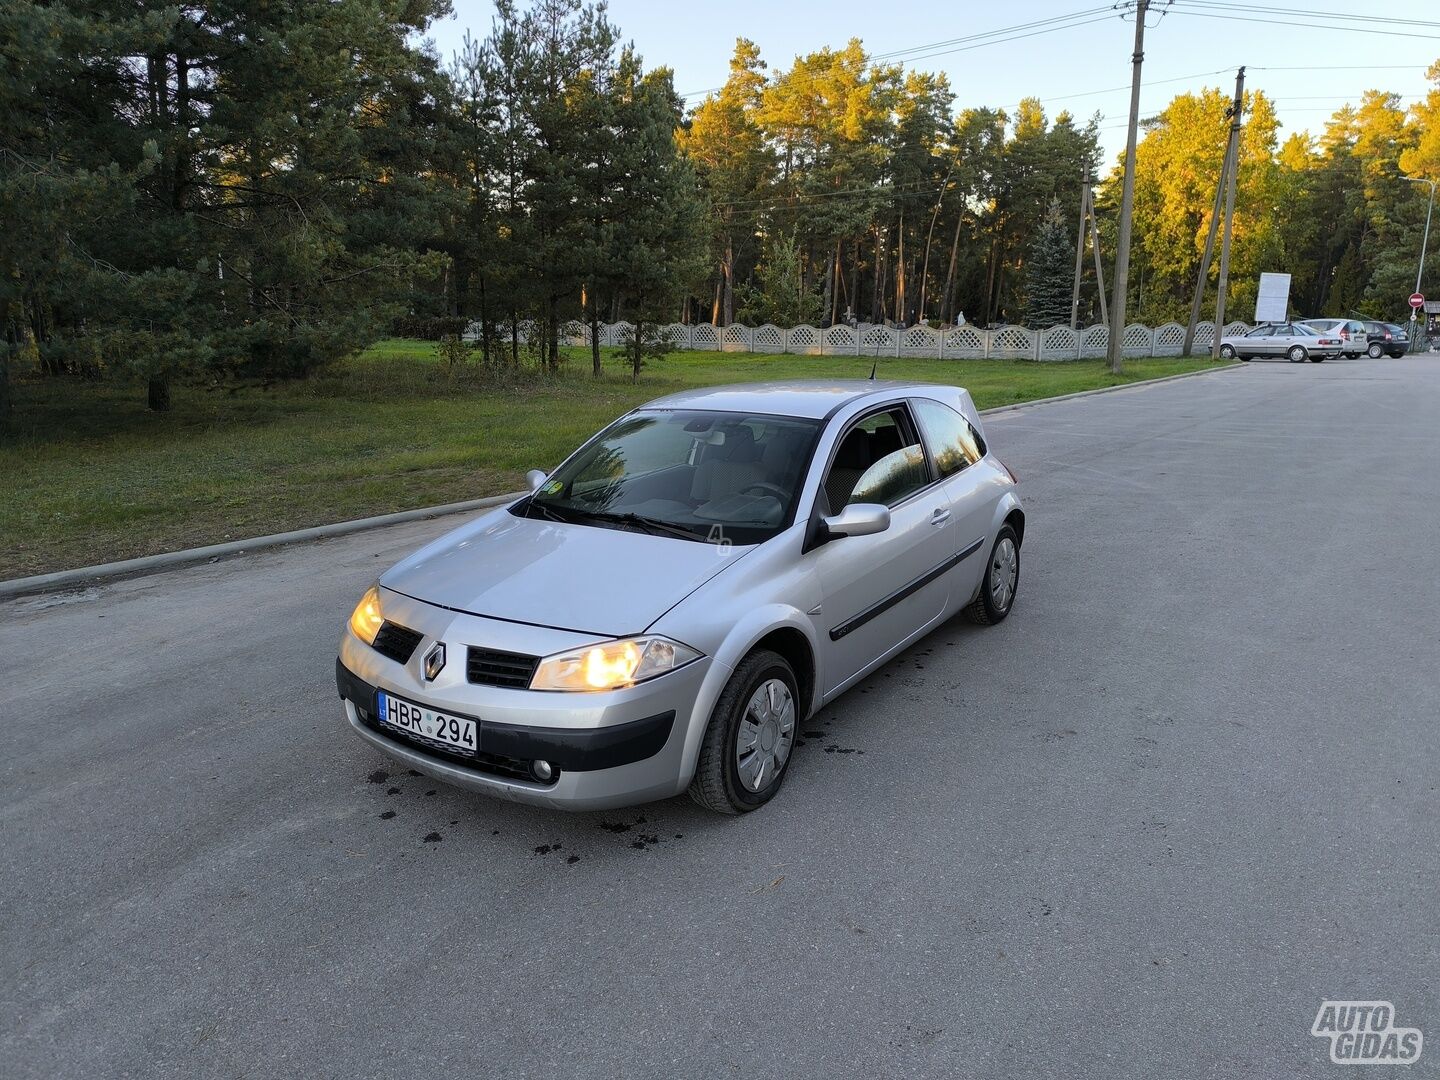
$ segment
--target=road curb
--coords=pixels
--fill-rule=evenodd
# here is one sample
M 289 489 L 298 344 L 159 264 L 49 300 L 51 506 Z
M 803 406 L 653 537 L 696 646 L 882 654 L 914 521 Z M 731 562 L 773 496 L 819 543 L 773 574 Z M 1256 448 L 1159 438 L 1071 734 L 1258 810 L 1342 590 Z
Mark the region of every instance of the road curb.
M 0 582 L 0 599 L 51 591 L 92 583 L 98 580 L 143 575 L 173 568 L 309 541 L 339 536 L 374 528 L 491 508 L 519 499 L 521 492 L 505 495 L 458 502 L 335 523 L 248 539 L 27 577 Z
M 1099 395 L 1146 388 L 1169 382 L 1244 368 L 1247 364 L 1237 361 L 1231 363 L 1178 374 L 1071 393 L 982 410 L 981 417 L 1002 414 Z
M 265 536 L 9 580 L 0 582 L 0 599 L 58 590 L 110 579 L 135 576 L 303 542 L 345 535 L 374 528 L 491 508 L 511 502 L 524 493 L 509 494 L 369 517 Z M 1171 381 L 1240 368 L 1243 364 L 1234 364 L 997 407 L 981 411 L 981 416 L 991 416 L 1118 391 L 1143 388 Z

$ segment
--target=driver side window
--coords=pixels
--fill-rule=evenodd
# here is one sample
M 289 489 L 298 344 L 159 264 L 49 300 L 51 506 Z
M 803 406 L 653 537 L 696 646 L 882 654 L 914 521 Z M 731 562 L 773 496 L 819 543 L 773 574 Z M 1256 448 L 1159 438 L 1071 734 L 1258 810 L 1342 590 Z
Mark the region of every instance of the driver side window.
M 829 512 L 833 514 L 853 503 L 877 503 L 892 506 L 930 483 L 930 477 L 927 462 L 914 424 L 905 408 L 899 406 L 866 416 L 850 428 L 841 439 L 823 482 Z

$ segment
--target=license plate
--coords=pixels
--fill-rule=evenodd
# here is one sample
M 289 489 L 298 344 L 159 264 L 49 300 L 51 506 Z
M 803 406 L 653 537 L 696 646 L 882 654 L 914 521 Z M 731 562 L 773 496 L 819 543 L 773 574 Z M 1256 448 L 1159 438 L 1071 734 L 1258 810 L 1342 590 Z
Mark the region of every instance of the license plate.
M 463 751 L 474 752 L 477 747 L 477 726 L 475 720 L 446 714 L 399 698 L 381 690 L 378 694 L 378 714 L 381 722 L 405 732 L 418 735 Z

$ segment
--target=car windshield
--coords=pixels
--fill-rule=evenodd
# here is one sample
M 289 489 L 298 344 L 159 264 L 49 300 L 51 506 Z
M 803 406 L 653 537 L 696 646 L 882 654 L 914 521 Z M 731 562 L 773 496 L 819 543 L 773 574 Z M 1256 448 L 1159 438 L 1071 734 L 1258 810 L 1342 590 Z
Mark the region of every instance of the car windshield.
M 549 477 L 535 493 L 515 508 L 523 516 L 639 531 L 715 543 L 754 544 L 769 538 L 791 524 L 801 482 L 820 429 L 820 421 L 735 412 L 657 411 L 632 413 L 599 434 Z

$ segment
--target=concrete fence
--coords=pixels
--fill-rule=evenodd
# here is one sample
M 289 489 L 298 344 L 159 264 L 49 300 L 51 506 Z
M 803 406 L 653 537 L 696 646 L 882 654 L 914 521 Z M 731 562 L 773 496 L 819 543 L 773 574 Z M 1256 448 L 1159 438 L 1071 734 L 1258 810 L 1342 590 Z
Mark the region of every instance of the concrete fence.
M 821 327 L 802 325 L 787 328 L 766 324 L 754 328 L 738 323 L 720 327 L 705 323 L 691 325 L 675 323 L 660 328 L 677 348 L 706 351 L 874 356 L 951 359 L 1025 359 L 1041 361 L 1060 361 L 1107 356 L 1110 329 L 1102 324 L 1074 330 L 1062 325 L 1039 331 L 1014 325 L 985 330 L 966 325 L 940 331 L 921 324 L 904 329 L 868 324 Z M 1122 355 L 1134 357 L 1180 356 L 1186 328 L 1173 322 L 1154 328 L 1132 323 L 1125 328 L 1122 340 Z M 600 324 L 600 344 L 622 346 L 634 332 L 633 323 L 624 322 Z M 590 345 L 590 327 L 576 321 L 565 328 L 566 341 L 575 346 Z M 1201 323 L 1197 329 L 1195 350 L 1208 352 L 1214 324 Z M 1245 333 L 1250 326 L 1237 321 L 1225 326 L 1225 334 Z M 479 338 L 479 323 L 470 325 L 464 337 L 472 341 Z

